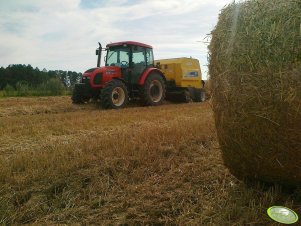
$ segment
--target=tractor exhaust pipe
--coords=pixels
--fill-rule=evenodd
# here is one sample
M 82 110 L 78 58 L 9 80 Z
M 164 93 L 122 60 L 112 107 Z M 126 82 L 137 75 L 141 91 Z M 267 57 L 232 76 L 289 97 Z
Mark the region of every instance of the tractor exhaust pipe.
M 98 55 L 97 62 L 97 67 L 100 67 L 101 59 L 102 47 L 101 43 L 98 42 L 99 46 L 98 50 L 97 48 L 96 51 L 96 55 Z

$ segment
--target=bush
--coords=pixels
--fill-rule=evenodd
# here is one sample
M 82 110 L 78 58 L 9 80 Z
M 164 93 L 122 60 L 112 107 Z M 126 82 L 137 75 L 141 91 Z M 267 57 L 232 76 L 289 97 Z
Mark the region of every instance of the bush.
M 20 96 L 28 96 L 32 93 L 29 92 L 31 91 L 29 86 L 27 82 L 21 81 L 22 82 L 17 82 L 16 87 L 17 95 Z
M 16 92 L 13 86 L 12 86 L 8 84 L 8 86 L 7 84 L 3 90 L 3 95 L 4 97 L 13 96 L 17 93 Z
M 61 81 L 57 79 L 50 79 L 50 80 L 46 82 L 46 90 L 48 90 L 50 94 L 50 95 L 54 95 L 54 96 L 58 95 L 62 95 L 63 94 L 65 89 Z
M 6 85 L 2 92 L 2 96 L 4 97 L 25 96 L 53 96 L 64 95 L 67 91 L 60 80 L 53 78 L 35 87 L 31 86 L 29 86 L 27 82 L 18 82 L 16 85 L 16 90 L 13 86 L 9 85 Z

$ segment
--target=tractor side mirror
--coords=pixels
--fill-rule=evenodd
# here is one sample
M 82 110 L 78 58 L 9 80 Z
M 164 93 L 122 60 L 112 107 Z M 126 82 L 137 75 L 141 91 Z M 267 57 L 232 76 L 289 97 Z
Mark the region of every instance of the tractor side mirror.
M 99 55 L 99 49 L 96 49 L 96 55 Z
M 160 62 L 157 62 L 155 66 L 156 68 L 161 69 L 161 65 Z

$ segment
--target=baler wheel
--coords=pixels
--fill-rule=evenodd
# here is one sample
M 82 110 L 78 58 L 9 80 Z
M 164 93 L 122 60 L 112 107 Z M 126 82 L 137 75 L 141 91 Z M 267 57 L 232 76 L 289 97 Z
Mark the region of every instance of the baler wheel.
M 184 91 L 183 94 L 183 100 L 186 104 L 187 103 L 193 102 L 192 96 L 190 91 L 188 89 Z
M 107 84 L 103 89 L 101 93 L 101 99 L 102 107 L 106 109 L 116 109 L 123 108 L 128 102 L 128 93 L 127 88 L 123 82 L 119 80 L 115 79 L 114 79 L 108 83 Z
M 197 102 L 204 102 L 206 99 L 206 94 L 204 89 L 195 89 L 194 92 L 194 101 Z
M 156 106 L 162 104 L 162 103 L 165 98 L 165 94 L 166 92 L 165 87 L 165 83 L 162 77 L 157 73 L 151 73 L 146 80 L 144 85 L 142 88 L 142 100 L 144 104 L 145 105 L 152 106 Z

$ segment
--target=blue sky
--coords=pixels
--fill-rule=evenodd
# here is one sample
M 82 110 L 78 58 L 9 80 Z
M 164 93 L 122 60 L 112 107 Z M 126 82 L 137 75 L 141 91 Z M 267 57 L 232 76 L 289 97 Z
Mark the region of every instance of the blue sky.
M 155 59 L 182 57 L 193 57 L 199 59 L 202 69 L 206 75 L 207 53 L 207 47 L 204 39 L 216 25 L 219 11 L 232 0 L 98 0 L 53 0 L 49 1 L 39 0 L 0 0 L 0 65 L 5 67 L 10 64 L 30 64 L 35 67 L 51 69 L 71 70 L 81 72 L 96 65 L 95 51 L 98 41 L 104 45 L 111 42 L 129 40 L 143 42 L 153 46 Z

